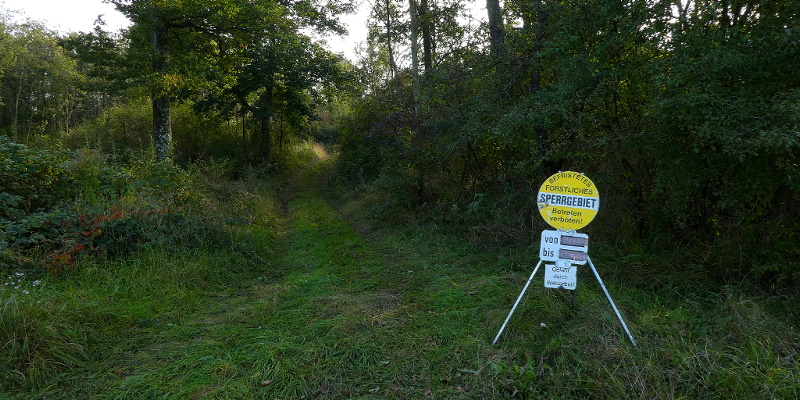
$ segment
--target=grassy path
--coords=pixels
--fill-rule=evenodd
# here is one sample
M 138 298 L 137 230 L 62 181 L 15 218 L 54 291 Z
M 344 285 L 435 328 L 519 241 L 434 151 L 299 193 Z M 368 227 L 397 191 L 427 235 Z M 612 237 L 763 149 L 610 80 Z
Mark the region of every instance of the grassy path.
M 31 341 L 64 343 L 44 352 L 25 387 L 7 396 L 21 399 L 429 399 L 544 398 L 790 398 L 798 394 L 797 335 L 791 321 L 778 320 L 764 304 L 742 295 L 689 292 L 641 285 L 625 287 L 625 275 L 600 271 L 642 347 L 632 348 L 588 271 L 580 271 L 575 300 L 560 291 L 542 289 L 540 280 L 534 283 L 498 346 L 489 345 L 532 267 L 528 254 L 479 252 L 463 241 L 415 227 L 355 229 L 323 198 L 320 187 L 334 160 L 324 158 L 308 166 L 279 193 L 272 187 L 233 187 L 232 200 L 248 210 L 247 223 L 234 227 L 237 236 L 230 250 L 212 250 L 181 254 L 151 251 L 125 262 L 87 268 L 67 279 L 53 280 L 34 297 L 44 325 L 30 322 Z M 5 307 L 2 321 L 25 318 L 23 314 L 8 319 L 15 308 Z
M 471 298 L 482 289 L 497 290 L 491 281 L 449 264 L 452 253 L 424 254 L 419 251 L 431 252 L 432 243 L 419 248 L 406 242 L 370 241 L 355 230 L 320 196 L 318 183 L 328 164 L 324 161 L 304 171 L 297 181 L 296 192 L 288 204 L 288 235 L 284 239 L 285 256 L 282 261 L 286 274 L 277 280 L 258 287 L 258 291 L 275 307 L 265 314 L 261 332 L 263 345 L 253 349 L 261 354 L 263 393 L 280 398 L 370 398 L 479 397 L 493 394 L 491 386 L 477 386 L 474 379 L 475 371 L 484 367 L 475 363 L 492 351 L 486 347 L 485 306 Z

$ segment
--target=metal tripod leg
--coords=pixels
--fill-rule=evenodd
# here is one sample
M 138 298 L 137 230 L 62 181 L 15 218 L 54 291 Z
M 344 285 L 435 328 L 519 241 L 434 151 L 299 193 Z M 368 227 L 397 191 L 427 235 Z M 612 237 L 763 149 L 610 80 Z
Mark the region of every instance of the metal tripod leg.
M 542 260 L 540 259 L 521 292 L 499 331 L 493 341 L 492 346 L 496 344 L 510 319 L 525 293 L 526 292 L 531 281 L 542 263 Z
M 597 280 L 605 294 L 618 318 L 621 324 L 628 336 L 634 347 L 637 347 L 636 343 L 633 337 L 623 319 L 620 313 L 614 303 L 610 295 L 600 277 L 591 260 L 587 254 L 587 259 L 590 266 Z

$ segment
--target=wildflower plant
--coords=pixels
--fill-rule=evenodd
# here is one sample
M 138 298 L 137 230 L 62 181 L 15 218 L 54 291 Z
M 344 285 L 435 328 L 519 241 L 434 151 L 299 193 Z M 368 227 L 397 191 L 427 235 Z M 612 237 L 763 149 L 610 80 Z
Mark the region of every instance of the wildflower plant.
M 42 283 L 42 279 L 30 280 L 28 279 L 25 272 L 16 271 L 7 275 L 6 276 L 3 283 L 3 291 L 9 293 L 10 295 L 17 294 L 25 295 L 26 296 L 31 294 L 36 288 L 40 287 Z

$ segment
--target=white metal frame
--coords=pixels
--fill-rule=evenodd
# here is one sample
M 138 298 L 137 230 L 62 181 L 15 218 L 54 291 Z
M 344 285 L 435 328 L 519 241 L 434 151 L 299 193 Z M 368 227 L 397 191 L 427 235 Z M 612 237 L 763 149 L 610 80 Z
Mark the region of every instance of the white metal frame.
M 636 341 L 627 326 L 621 314 L 617 308 L 604 284 L 590 258 L 587 254 L 588 265 L 589 264 L 598 282 L 626 333 L 634 347 L 637 347 Z M 513 306 L 500 329 L 493 341 L 492 345 L 496 344 L 516 309 L 522 298 L 526 292 L 532 280 L 542 263 L 542 260 L 540 259 L 526 283 Z

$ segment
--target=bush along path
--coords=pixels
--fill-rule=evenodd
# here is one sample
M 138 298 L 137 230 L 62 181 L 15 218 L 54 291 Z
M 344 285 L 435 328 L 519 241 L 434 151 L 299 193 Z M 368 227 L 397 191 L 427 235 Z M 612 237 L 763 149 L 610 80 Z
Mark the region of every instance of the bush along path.
M 623 274 L 603 275 L 641 347 L 633 349 L 589 272 L 580 270 L 575 298 L 561 291 L 541 288 L 541 280 L 535 281 L 497 346 L 490 344 L 532 267 L 536 250 L 479 251 L 464 241 L 423 226 L 368 226 L 358 218 L 360 206 L 351 202 L 347 220 L 322 195 L 322 184 L 336 160 L 324 158 L 311 163 L 278 192 L 274 187 L 232 186 L 227 192 L 246 214 L 233 226 L 235 239 L 230 249 L 177 254 L 152 251 L 109 266 L 84 268 L 69 278 L 45 281 L 27 302 L 4 303 L 0 329 L 15 327 L 40 349 L 25 364 L 25 374 L 4 374 L 11 398 L 184 399 L 380 399 L 587 398 L 797 398 L 798 390 L 796 312 L 773 301 L 726 288 L 716 292 L 647 284 L 627 285 Z M 5 358 L 2 362 L 19 368 L 20 362 Z

